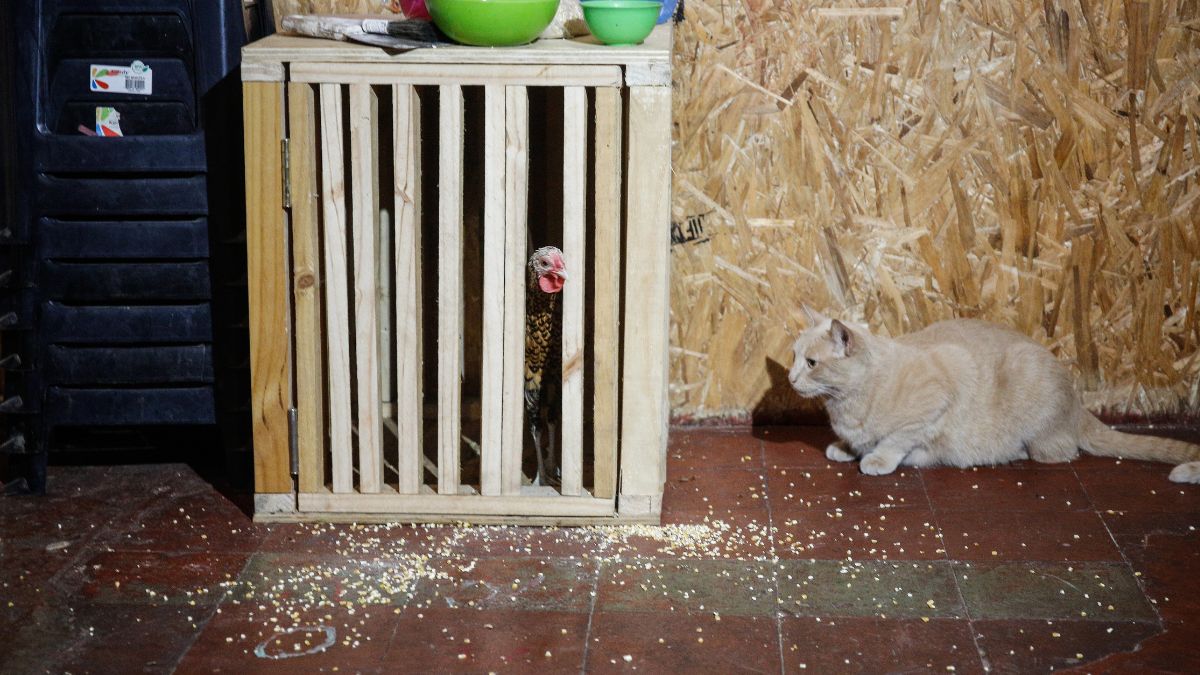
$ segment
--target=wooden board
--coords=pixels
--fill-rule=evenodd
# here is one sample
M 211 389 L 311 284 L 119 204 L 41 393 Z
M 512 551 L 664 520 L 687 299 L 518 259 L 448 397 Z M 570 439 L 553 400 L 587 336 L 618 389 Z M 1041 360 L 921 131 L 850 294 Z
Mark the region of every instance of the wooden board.
M 481 447 L 482 453 L 480 490 L 483 495 L 498 495 L 502 493 L 502 471 L 504 376 L 504 327 L 505 207 L 505 91 L 502 85 L 490 85 L 485 88 L 484 165 L 483 324 Z
M 382 488 L 383 470 L 383 428 L 381 415 L 382 397 L 380 377 L 381 369 L 378 312 L 378 254 L 376 249 L 379 234 L 378 101 L 372 87 L 366 84 L 351 84 L 349 90 L 351 179 L 353 200 L 351 233 L 353 244 L 354 271 L 353 276 L 355 343 L 355 370 L 357 385 L 357 414 L 359 489 L 365 493 L 377 492 Z
M 295 357 L 298 453 L 299 457 L 299 489 L 304 493 L 325 488 L 324 455 L 323 359 L 321 308 L 320 294 L 322 287 L 320 259 L 317 146 L 318 141 L 314 93 L 312 85 L 291 83 L 288 88 L 289 139 L 293 270 L 292 276 L 296 332 L 295 339 Z
M 661 25 L 640 45 L 615 49 L 600 44 L 591 36 L 567 40 L 539 40 L 529 45 L 511 48 L 485 49 L 452 45 L 430 49 L 418 49 L 405 52 L 395 52 L 365 45 L 278 34 L 256 41 L 242 50 L 243 63 L 322 62 L 441 64 L 522 64 L 621 65 L 656 62 L 670 63 L 672 34 L 670 25 Z
M 621 92 L 617 90 L 599 89 L 595 93 L 595 170 L 594 259 L 595 273 L 593 341 L 596 346 L 594 350 L 593 415 L 594 478 L 593 494 L 599 498 L 612 498 L 616 491 L 619 420 L 619 350 L 611 347 L 620 344 L 620 266 L 622 171 L 622 109 Z
M 422 343 L 421 232 L 421 171 L 420 102 L 416 90 L 410 85 L 395 85 L 394 90 L 393 115 L 395 147 L 394 166 L 396 227 L 395 248 L 397 371 L 396 423 L 397 427 L 399 493 L 416 494 L 423 481 L 423 423 L 422 375 L 423 349 Z
M 623 405 L 621 432 L 621 493 L 629 495 L 653 495 L 663 493 L 667 434 L 667 386 L 670 256 L 669 241 L 662 231 L 670 223 L 670 196 L 671 90 L 667 87 L 632 87 L 629 92 L 627 176 L 628 180 L 626 261 L 624 335 L 625 352 L 622 375 Z
M 320 88 L 321 128 L 321 166 L 325 287 L 325 331 L 326 341 L 329 450 L 331 454 L 333 492 L 348 493 L 354 490 L 353 461 L 354 438 L 352 432 L 350 338 L 349 269 L 347 251 L 346 193 L 344 174 L 345 149 L 343 143 L 342 112 L 343 108 L 341 86 L 336 84 L 321 84 Z
M 461 86 L 443 84 L 439 89 L 439 184 L 438 303 L 438 492 L 444 495 L 457 495 L 460 480 L 462 341 L 463 317 L 463 100 Z
M 283 174 L 281 143 L 284 136 L 284 87 L 280 83 L 250 82 L 243 84 L 246 182 L 247 194 L 255 197 L 247 201 L 247 248 L 249 288 L 251 368 L 251 403 L 253 419 L 255 490 L 259 493 L 285 493 L 293 491 L 290 465 L 288 412 L 291 407 L 291 346 L 290 341 L 288 244 L 286 235 L 288 223 L 282 200 Z
M 619 87 L 623 81 L 621 69 L 616 66 L 560 66 L 548 65 L 536 66 L 520 64 L 492 65 L 453 64 L 437 65 L 415 64 L 339 63 L 298 63 L 291 66 L 289 79 L 300 82 L 319 82 L 336 81 L 346 83 L 386 84 L 398 81 L 419 85 L 440 85 L 450 81 L 460 86 L 505 85 Z
M 588 252 L 586 247 L 587 137 L 587 99 L 584 87 L 564 87 L 563 102 L 563 250 L 569 276 L 562 291 L 563 312 L 561 354 L 562 369 L 561 374 L 561 491 L 563 495 L 578 495 L 582 492 L 584 396 L 584 370 L 585 300 Z
M 386 488 L 384 494 L 359 494 L 343 495 L 330 492 L 300 495 L 300 509 L 305 511 L 342 512 L 425 513 L 452 515 L 472 514 L 516 517 L 542 515 L 575 516 L 611 516 L 615 510 L 612 500 L 597 499 L 586 496 L 573 497 L 512 495 L 493 497 L 474 495 L 453 495 L 437 494 L 399 495 Z
M 505 166 L 505 245 L 504 298 L 505 334 L 504 351 L 504 397 L 502 431 L 503 442 L 502 473 L 502 490 L 505 495 L 517 494 L 521 488 L 522 470 L 522 450 L 525 437 L 524 412 L 525 286 L 526 282 L 529 163 L 528 151 L 529 135 L 528 95 L 525 86 L 507 86 L 505 90 L 506 103 Z

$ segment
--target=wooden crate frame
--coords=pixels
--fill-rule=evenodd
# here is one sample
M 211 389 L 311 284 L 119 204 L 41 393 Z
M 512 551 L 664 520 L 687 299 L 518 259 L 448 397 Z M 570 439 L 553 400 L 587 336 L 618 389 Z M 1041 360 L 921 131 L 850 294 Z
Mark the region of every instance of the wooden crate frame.
M 449 521 L 536 523 L 658 522 L 665 477 L 670 188 L 670 28 L 661 26 L 641 48 L 613 50 L 581 41 L 553 40 L 508 50 L 455 47 L 390 54 L 373 47 L 275 35 L 248 46 L 243 52 L 256 508 L 259 520 Z M 563 250 L 581 257 L 587 241 L 584 210 L 590 170 L 594 193 L 594 303 L 585 308 L 583 279 L 572 278 L 563 293 L 562 485 L 559 490 L 521 484 L 524 293 L 529 87 L 560 87 L 563 95 Z M 481 467 L 478 493 L 459 482 L 461 293 L 462 255 L 438 255 L 437 486 L 425 486 L 421 433 L 420 317 L 420 111 L 415 86 L 438 88 L 438 205 L 423 212 L 438 219 L 439 250 L 460 251 L 462 240 L 463 86 L 482 86 L 484 93 L 483 277 L 486 288 L 503 288 L 500 302 L 484 302 L 481 415 Z M 380 241 L 379 202 L 379 97 L 388 96 L 393 126 L 394 239 Z M 592 413 L 593 479 L 590 492 L 582 483 L 583 416 Z M 585 321 L 592 324 L 593 398 L 585 402 L 582 363 Z M 396 345 L 394 373 L 378 365 L 380 331 Z M 398 455 L 390 466 L 384 458 L 384 434 L 396 437 Z M 349 162 L 349 185 L 327 160 L 334 156 Z M 587 157 L 588 112 L 593 112 L 593 157 Z M 375 264 L 389 243 L 395 266 Z M 629 297 L 621 316 L 621 294 L 626 288 L 649 289 Z M 378 305 L 379 289 L 391 287 L 395 296 Z M 394 302 L 396 326 L 382 326 Z M 355 363 L 350 364 L 349 340 L 355 340 Z M 396 394 L 385 406 L 383 389 Z M 348 134 L 340 121 L 348 108 Z M 327 442 L 331 471 L 324 471 Z

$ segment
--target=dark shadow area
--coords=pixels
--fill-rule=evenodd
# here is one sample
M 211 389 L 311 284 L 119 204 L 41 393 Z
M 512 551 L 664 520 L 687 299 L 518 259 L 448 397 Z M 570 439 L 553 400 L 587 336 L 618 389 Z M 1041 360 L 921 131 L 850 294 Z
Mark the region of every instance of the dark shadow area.
M 769 357 L 764 360 L 771 385 L 755 405 L 750 414 L 750 422 L 754 428 L 753 435 L 763 440 L 774 441 L 777 437 L 762 433 L 761 427 L 774 426 L 828 426 L 828 418 L 819 401 L 801 397 L 793 388 L 788 378 L 788 367 Z

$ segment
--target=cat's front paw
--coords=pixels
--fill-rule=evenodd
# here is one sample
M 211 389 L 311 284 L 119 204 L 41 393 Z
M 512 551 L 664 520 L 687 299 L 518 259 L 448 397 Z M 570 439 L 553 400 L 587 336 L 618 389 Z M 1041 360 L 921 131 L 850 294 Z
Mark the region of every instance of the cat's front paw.
M 1169 473 L 1169 479 L 1174 482 L 1181 483 L 1200 483 L 1200 461 L 1190 462 L 1178 465 Z
M 893 473 L 898 466 L 899 462 L 888 456 L 872 453 L 864 457 L 861 462 L 860 467 L 863 473 L 869 475 L 884 475 Z
M 855 460 L 856 456 L 844 450 L 840 444 L 835 443 L 827 446 L 825 454 L 829 460 L 840 462 L 850 462 Z

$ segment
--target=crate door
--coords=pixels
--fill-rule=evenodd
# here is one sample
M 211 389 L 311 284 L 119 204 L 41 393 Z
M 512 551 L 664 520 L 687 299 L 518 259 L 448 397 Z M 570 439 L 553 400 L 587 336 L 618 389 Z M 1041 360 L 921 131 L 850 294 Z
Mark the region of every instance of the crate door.
M 602 86 L 529 87 L 522 84 L 411 84 L 385 76 L 329 78 L 294 65 L 288 91 L 300 510 L 331 513 L 519 519 L 523 517 L 594 518 L 614 515 L 617 456 L 621 97 L 610 76 Z M 561 404 L 545 437 L 559 470 L 545 486 L 538 481 L 524 406 L 527 261 L 531 250 L 548 241 L 561 246 L 570 277 L 558 299 L 561 304 Z M 558 217 L 545 217 L 549 203 Z

